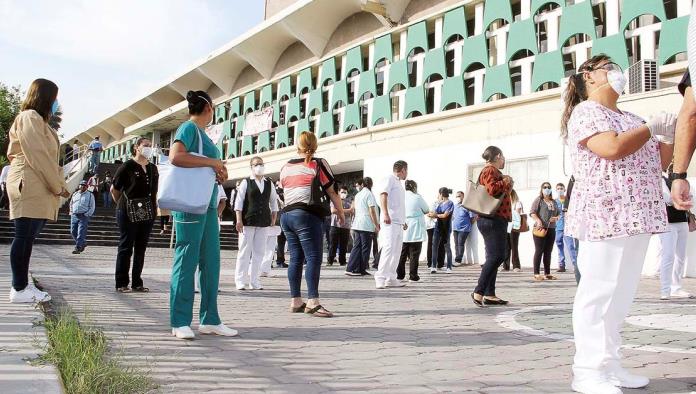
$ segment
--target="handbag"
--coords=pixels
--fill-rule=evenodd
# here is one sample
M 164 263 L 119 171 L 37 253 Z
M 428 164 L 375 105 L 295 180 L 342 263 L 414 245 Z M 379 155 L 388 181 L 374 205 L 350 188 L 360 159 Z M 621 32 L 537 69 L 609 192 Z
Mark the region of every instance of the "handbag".
M 693 232 L 696 231 L 696 215 L 694 215 L 691 211 L 687 211 L 688 220 L 688 224 L 689 232 Z
M 533 235 L 536 237 L 542 238 L 545 237 L 549 229 L 537 227 L 535 226 L 533 230 Z
M 485 186 L 480 184 L 480 174 L 476 183 L 469 181 L 469 183 L 464 201 L 462 205 L 467 209 L 485 217 L 489 217 L 493 216 L 500 206 L 503 200 L 504 194 L 499 197 L 491 196 L 486 189 Z
M 152 205 L 152 201 L 150 197 L 145 198 L 129 199 L 126 196 L 126 208 L 128 217 L 130 222 L 135 223 L 145 222 L 154 220 L 154 210 Z
M 310 200 L 308 204 L 309 210 L 318 216 L 324 218 L 331 215 L 330 204 L 330 200 L 327 194 L 323 189 L 320 182 L 319 177 L 322 165 L 321 159 L 314 158 L 317 164 L 316 173 L 312 180 Z
M 203 214 L 207 211 L 215 185 L 216 177 L 213 169 L 209 167 L 202 167 L 186 168 L 174 166 L 168 161 L 158 166 L 159 176 L 159 186 L 157 194 L 157 202 L 160 208 L 180 212 L 195 214 Z M 192 154 L 203 157 L 202 132 L 198 128 L 198 152 Z
M 520 227 L 518 231 L 519 232 L 521 233 L 530 231 L 529 230 L 529 227 L 527 218 L 527 214 L 520 214 Z

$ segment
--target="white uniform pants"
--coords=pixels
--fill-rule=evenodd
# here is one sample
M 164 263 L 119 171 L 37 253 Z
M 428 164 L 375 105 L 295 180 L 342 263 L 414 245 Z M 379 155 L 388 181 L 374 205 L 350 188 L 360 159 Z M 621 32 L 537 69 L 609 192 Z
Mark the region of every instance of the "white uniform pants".
M 689 234 L 688 227 L 688 223 L 669 223 L 669 232 L 659 234 L 659 243 L 658 252 L 660 268 L 661 295 L 668 295 L 673 294 L 680 290 L 685 268 L 687 239 Z
M 245 284 L 260 285 L 259 276 L 262 263 L 264 257 L 267 240 L 267 227 L 263 227 L 243 226 L 243 234 L 239 234 L 239 250 L 235 273 L 235 280 L 237 288 L 247 285 Z
M 277 244 L 277 235 L 271 235 L 267 237 L 264 258 L 261 266 L 260 273 L 270 274 L 272 265 L 273 258 Z
M 397 269 L 401 253 L 403 237 L 403 224 L 386 224 L 382 223 L 379 235 L 379 244 L 381 251 L 378 269 L 374 276 L 377 285 L 389 284 L 397 282 Z
M 478 243 L 479 232 L 477 226 L 473 223 L 471 231 L 466 241 L 465 246 L 464 261 L 469 265 L 475 264 L 479 264 Z
M 573 310 L 573 323 L 576 351 L 573 368 L 574 376 L 579 379 L 595 378 L 608 369 L 620 367 L 620 352 L 621 340 L 620 331 L 635 296 L 641 275 L 641 271 L 650 238 L 648 234 L 634 236 L 593 242 L 581 241 L 579 246 L 578 267 L 582 275 L 575 298 Z

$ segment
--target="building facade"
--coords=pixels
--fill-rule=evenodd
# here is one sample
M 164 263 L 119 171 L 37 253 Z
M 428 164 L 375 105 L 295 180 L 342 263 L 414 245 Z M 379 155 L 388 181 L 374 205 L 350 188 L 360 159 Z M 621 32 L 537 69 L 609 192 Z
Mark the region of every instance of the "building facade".
M 489 145 L 501 146 L 509 162 L 505 171 L 513 177 L 525 208 L 529 208 L 543 181 L 564 182 L 571 173 L 559 135 L 563 79 L 575 73 L 578 66 L 594 54 L 606 53 L 625 70 L 632 68 L 630 93 L 621 98 L 621 107 L 647 118 L 658 110 L 677 112 L 682 101 L 675 87 L 686 67 L 686 31 L 692 0 L 386 0 L 316 0 L 266 1 L 267 19 L 256 28 L 226 45 L 155 91 L 79 135 L 84 142 L 99 134 L 108 141 L 105 160 L 124 159 L 135 136 L 150 135 L 155 145 L 167 150 L 177 126 L 187 118 L 185 96 L 187 90 L 206 90 L 215 99 L 215 123 L 223 129 L 219 147 L 227 163 L 231 179 L 249 176 L 248 160 L 255 155 L 262 156 L 272 177 L 296 152 L 293 146 L 298 133 L 307 129 L 321 137 L 318 155 L 327 159 L 337 174 L 361 172 L 376 179 L 388 175 L 393 160 L 408 160 L 410 177 L 418 182 L 425 199 L 433 201 L 440 186 L 463 191 L 482 166 L 481 152 Z M 245 123 L 249 117 L 269 107 L 273 117 L 267 129 L 251 135 Z M 531 264 L 531 236 L 521 241 L 523 264 Z M 696 263 L 689 268 L 696 274 Z

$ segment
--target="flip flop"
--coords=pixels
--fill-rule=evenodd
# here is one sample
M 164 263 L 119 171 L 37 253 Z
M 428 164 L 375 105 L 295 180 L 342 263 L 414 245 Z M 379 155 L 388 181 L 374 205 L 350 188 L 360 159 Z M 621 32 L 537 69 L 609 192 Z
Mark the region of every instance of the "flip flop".
M 291 313 L 300 313 L 304 312 L 306 307 L 306 303 L 303 303 L 301 306 L 297 307 L 291 307 L 290 310 Z
M 333 313 L 327 310 L 323 307 L 323 306 L 319 305 L 315 307 L 310 309 L 306 308 L 304 313 L 317 317 L 329 318 L 333 317 Z
M 135 292 L 141 292 L 146 293 L 150 291 L 149 288 L 141 286 L 137 287 L 132 288 L 132 291 Z

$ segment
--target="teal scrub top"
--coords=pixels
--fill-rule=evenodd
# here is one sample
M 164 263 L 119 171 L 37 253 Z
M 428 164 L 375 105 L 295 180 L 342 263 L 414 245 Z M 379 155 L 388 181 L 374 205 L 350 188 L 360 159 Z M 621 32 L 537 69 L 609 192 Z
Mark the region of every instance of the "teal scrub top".
M 407 230 L 405 230 L 403 242 L 421 242 L 426 240 L 426 232 L 425 213 L 429 212 L 430 208 L 423 198 L 419 195 L 410 191 L 406 191 L 405 198 L 405 206 Z
M 202 149 L 203 155 L 209 158 L 220 159 L 220 153 L 217 147 L 204 131 L 199 129 L 195 123 L 189 120 L 180 125 L 175 135 L 174 142 L 180 141 L 189 153 L 198 153 L 199 143 L 198 141 L 199 135 L 203 137 L 203 145 Z M 211 185 L 212 193 L 209 208 L 217 209 L 218 203 L 217 192 L 218 194 L 218 188 Z

